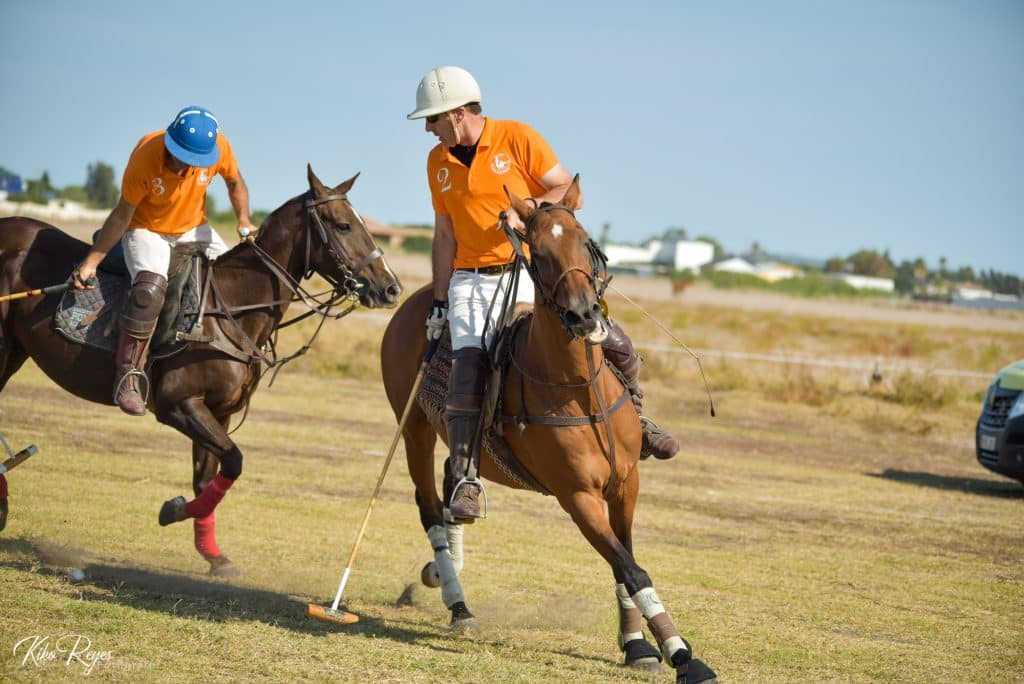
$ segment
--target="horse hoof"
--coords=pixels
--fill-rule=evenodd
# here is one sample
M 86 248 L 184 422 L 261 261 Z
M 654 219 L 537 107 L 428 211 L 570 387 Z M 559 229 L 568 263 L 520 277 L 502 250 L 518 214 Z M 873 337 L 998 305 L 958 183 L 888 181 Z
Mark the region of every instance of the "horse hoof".
M 652 672 L 663 672 L 661 664 L 662 657 L 657 648 L 642 638 L 630 640 L 623 648 L 625 655 L 625 665 L 630 668 L 640 670 Z
M 475 617 L 468 617 L 470 618 L 453 619 L 449 626 L 450 630 L 453 632 L 464 635 L 469 635 L 478 634 L 481 630 L 480 625 Z
M 236 577 L 241 574 L 237 567 L 225 556 L 222 555 L 217 557 L 207 559 L 210 565 L 209 575 L 219 577 Z
M 714 671 L 699 659 L 693 658 L 688 663 L 676 668 L 676 684 L 717 684 L 717 676 Z
M 177 496 L 165 502 L 161 508 L 158 519 L 160 526 L 165 526 L 185 520 L 187 517 L 185 506 L 187 502 L 183 496 Z
M 437 566 L 434 561 L 430 561 L 425 565 L 421 571 L 421 581 L 424 586 L 431 588 L 437 588 L 441 586 L 441 583 Z
M 450 608 L 452 614 L 452 618 L 449 626 L 452 631 L 462 634 L 471 634 L 478 633 L 481 629 L 479 623 L 464 603 L 460 601 L 453 604 Z

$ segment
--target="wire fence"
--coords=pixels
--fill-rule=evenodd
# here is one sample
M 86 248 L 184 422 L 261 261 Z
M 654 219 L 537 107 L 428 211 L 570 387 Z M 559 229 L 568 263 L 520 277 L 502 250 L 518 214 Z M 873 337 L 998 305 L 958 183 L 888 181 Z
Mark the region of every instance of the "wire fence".
M 887 374 L 907 372 L 946 377 L 953 377 L 990 380 L 995 374 L 991 372 L 986 372 L 967 370 L 933 368 L 888 362 L 878 359 L 874 361 L 819 358 L 786 354 L 771 354 L 711 349 L 692 349 L 693 353 L 703 358 L 722 358 L 756 362 L 844 369 L 849 371 L 866 372 L 873 374 Z M 686 350 L 676 345 L 666 343 L 638 342 L 634 343 L 637 348 L 658 352 L 688 354 Z

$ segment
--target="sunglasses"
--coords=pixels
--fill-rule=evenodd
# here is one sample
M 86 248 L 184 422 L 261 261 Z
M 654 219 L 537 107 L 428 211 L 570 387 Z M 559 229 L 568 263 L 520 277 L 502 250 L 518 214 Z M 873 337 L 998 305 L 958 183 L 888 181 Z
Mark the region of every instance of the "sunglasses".
M 440 120 L 441 114 L 436 114 L 429 116 L 425 117 L 426 122 L 430 124 L 436 124 Z

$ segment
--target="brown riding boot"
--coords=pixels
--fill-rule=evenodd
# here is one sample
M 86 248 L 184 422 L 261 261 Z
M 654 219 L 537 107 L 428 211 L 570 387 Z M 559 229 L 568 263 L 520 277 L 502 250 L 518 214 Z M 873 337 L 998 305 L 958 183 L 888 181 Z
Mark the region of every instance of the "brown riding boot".
M 486 517 L 486 495 L 479 477 L 479 442 L 477 433 L 486 381 L 487 360 L 483 349 L 466 348 L 454 351 L 446 409 L 447 426 L 450 455 L 446 461 L 443 491 L 446 521 L 460 523 L 471 523 L 477 518 Z M 481 511 L 479 498 L 484 492 L 484 507 Z
M 164 301 L 167 282 L 165 276 L 147 271 L 142 271 L 137 274 L 131 289 L 126 297 L 119 321 L 120 327 L 119 340 L 115 360 L 114 400 L 123 411 L 135 416 L 145 415 L 149 383 L 144 371 L 144 366 L 150 339 L 155 329 Z M 141 391 L 144 383 L 145 391 Z
M 630 339 L 618 324 L 609 321 L 609 335 L 601 346 L 605 356 L 622 373 L 641 422 L 643 432 L 640 459 L 644 460 L 652 456 L 662 460 L 671 458 L 679 452 L 681 446 L 671 435 L 661 428 L 651 419 L 643 415 L 642 400 L 643 394 L 638 385 L 641 364 L 641 360 L 634 348 Z
M 119 335 L 118 347 L 115 358 L 114 400 L 125 413 L 137 416 L 145 415 L 146 409 L 146 399 L 141 390 L 142 383 L 146 384 L 146 395 L 148 395 L 148 382 L 143 369 L 149 340 L 136 338 L 123 331 Z

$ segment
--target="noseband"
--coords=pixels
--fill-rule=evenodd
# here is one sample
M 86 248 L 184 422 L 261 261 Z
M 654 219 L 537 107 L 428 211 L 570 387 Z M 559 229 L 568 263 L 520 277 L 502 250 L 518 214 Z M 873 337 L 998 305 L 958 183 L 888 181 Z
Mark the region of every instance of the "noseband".
M 384 257 L 382 250 L 377 246 L 370 252 L 353 268 L 349 267 L 343 255 L 344 250 L 333 234 L 327 231 L 316 209 L 318 205 L 338 200 L 347 200 L 347 195 L 342 193 L 329 195 L 319 198 L 311 197 L 305 200 L 304 206 L 307 211 L 308 217 L 304 273 L 307 278 L 313 273 L 310 261 L 311 244 L 310 235 L 314 227 L 326 250 L 342 274 L 340 282 L 325 274 L 321 274 L 334 288 L 336 293 L 340 295 L 352 294 L 362 287 L 356 278 L 373 260 Z
M 516 259 L 524 265 L 541 297 L 542 303 L 556 313 L 567 331 L 575 337 L 568 320 L 569 309 L 558 304 L 554 299 L 557 290 L 570 273 L 577 272 L 583 273 L 592 285 L 598 300 L 603 305 L 603 296 L 610 280 L 607 271 L 607 258 L 596 241 L 588 236 L 586 244 L 590 266 L 590 271 L 578 266 L 572 266 L 563 271 L 549 289 L 545 286 L 540 277 L 539 272 L 533 260 L 526 257 L 523 245 L 530 245 L 527 234 L 517 230 L 510 225 L 506 216 L 502 214 L 503 228 L 516 253 Z M 565 211 L 576 220 L 573 210 L 564 205 L 545 203 L 536 209 L 526 223 L 527 232 L 540 214 L 560 210 Z

